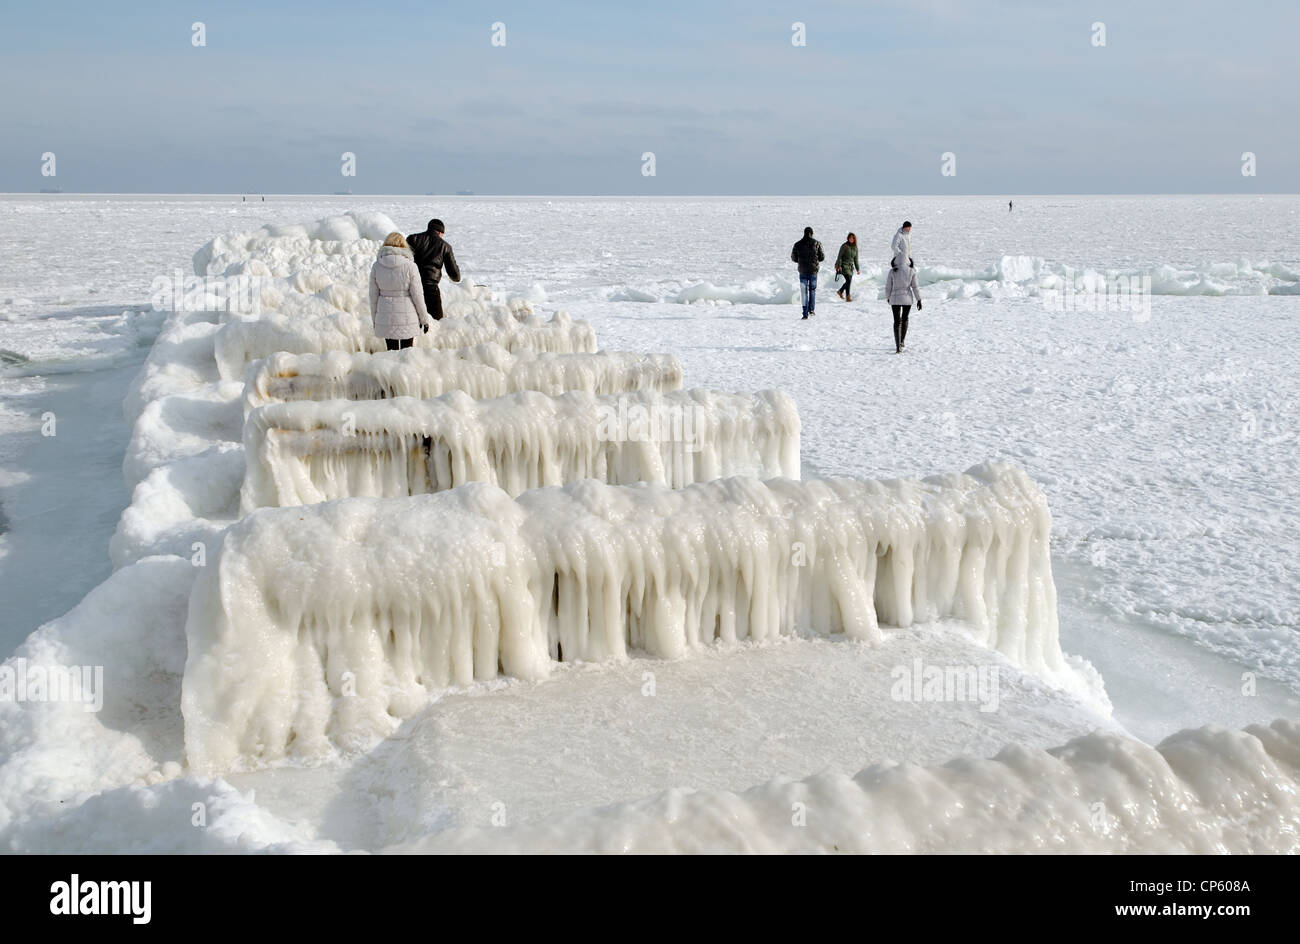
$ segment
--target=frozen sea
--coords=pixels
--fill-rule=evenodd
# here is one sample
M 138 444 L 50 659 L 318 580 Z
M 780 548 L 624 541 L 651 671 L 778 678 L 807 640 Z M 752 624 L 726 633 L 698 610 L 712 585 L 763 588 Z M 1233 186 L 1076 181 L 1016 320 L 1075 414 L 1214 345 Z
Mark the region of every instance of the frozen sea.
M 128 497 L 120 472 L 128 431 L 120 404 L 162 321 L 149 305 L 151 280 L 190 270 L 193 251 L 214 235 L 359 209 L 383 211 L 408 233 L 439 215 L 467 277 L 591 321 L 603 349 L 675 352 L 691 385 L 730 389 L 783 388 L 796 399 L 802 419 L 804 475 L 923 476 L 1005 458 L 1025 468 L 1047 493 L 1054 517 L 1053 555 L 1064 649 L 1091 662 L 1104 677 L 1116 727 L 1152 745 L 1182 728 L 1214 723 L 1233 728 L 1300 714 L 1300 483 L 1296 355 L 1300 352 L 1300 197 L 1023 197 L 1012 212 L 997 198 L 503 198 L 267 197 L 60 197 L 0 197 L 0 655 L 7 655 L 38 626 L 64 614 L 111 573 L 106 546 Z M 959 753 L 993 754 L 1003 743 L 1051 745 L 1098 725 L 1085 709 L 1064 707 L 1039 724 L 948 725 L 941 736 L 909 742 L 898 706 L 850 696 L 881 663 L 865 652 L 848 659 L 827 642 L 799 640 L 665 667 L 663 684 L 681 691 L 660 716 L 630 726 L 620 705 L 638 673 L 628 666 L 568 669 L 546 686 L 511 685 L 449 696 L 403 733 L 410 750 L 380 749 L 355 768 L 233 780 L 299 829 L 281 840 L 329 840 L 344 848 L 377 848 L 453 824 L 506 792 L 525 818 L 629 799 L 684 785 L 735 791 L 777 776 L 798 777 L 890 759 L 935 764 Z M 825 271 L 815 319 L 800 321 L 788 252 L 805 225 L 813 226 L 831 258 L 850 229 L 859 236 L 862 269 L 851 304 L 837 299 Z M 912 313 L 906 353 L 894 355 L 888 310 L 878 294 L 892 233 L 908 217 L 926 308 Z M 1043 300 L 1047 288 L 1076 273 L 1151 277 L 1148 310 L 1054 309 Z M 432 783 L 430 789 L 382 802 L 356 783 Z M 814 712 L 820 724 L 771 725 L 792 704 Z M 669 762 L 660 748 L 665 738 L 685 743 L 685 764 Z M 1028 677 L 1012 685 L 1010 699 L 1043 697 Z M 861 733 L 891 711 L 890 735 Z M 682 718 L 709 719 L 686 732 Z

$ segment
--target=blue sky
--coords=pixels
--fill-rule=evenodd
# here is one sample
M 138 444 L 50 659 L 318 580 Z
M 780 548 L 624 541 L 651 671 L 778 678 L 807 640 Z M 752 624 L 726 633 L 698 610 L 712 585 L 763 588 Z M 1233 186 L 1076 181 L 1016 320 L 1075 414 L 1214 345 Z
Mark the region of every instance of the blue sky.
M 1293 2 L 934 0 L 855 2 L 589 2 L 179 3 L 8 3 L 0 14 L 0 190 L 90 192 L 445 193 L 466 189 L 485 194 L 872 194 L 1300 191 L 1300 5 Z M 41 155 L 56 155 L 57 178 L 41 177 Z M 1257 177 L 1240 174 L 1244 151 L 1256 154 Z M 339 173 L 344 151 L 356 154 L 356 177 Z M 1092 23 L 1105 23 L 1107 46 L 1092 46 Z M 807 46 L 790 44 L 794 22 L 806 24 Z M 206 47 L 190 44 L 195 20 L 206 25 Z M 956 154 L 956 176 L 941 175 L 943 153 Z M 506 46 L 491 45 L 492 23 L 506 26 Z M 641 174 L 645 151 L 655 153 L 655 177 Z

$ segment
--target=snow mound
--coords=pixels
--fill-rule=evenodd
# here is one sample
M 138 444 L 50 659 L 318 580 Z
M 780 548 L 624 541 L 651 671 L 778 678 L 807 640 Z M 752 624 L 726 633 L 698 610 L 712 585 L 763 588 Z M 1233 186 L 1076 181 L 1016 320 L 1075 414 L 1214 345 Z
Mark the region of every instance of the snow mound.
M 376 352 L 387 346 L 374 335 L 369 309 L 367 281 L 381 241 L 395 226 L 382 212 L 355 211 L 309 224 L 276 224 L 251 232 L 229 234 L 213 238 L 194 254 L 195 289 L 169 295 L 174 306 L 123 405 L 127 418 L 134 423 L 148 402 L 216 380 L 242 381 L 247 364 L 275 353 Z M 414 342 L 421 348 L 452 349 L 497 341 L 512 352 L 593 353 L 596 349 L 594 333 L 586 322 L 575 323 L 561 311 L 545 323 L 535 316 L 528 298 L 504 295 L 466 279 L 459 283 L 442 281 L 444 318 Z
M 250 365 L 245 381 L 245 414 L 272 402 L 339 399 L 374 400 L 405 396 L 425 400 L 458 389 L 477 400 L 531 389 L 551 395 L 577 390 L 599 395 L 644 390 L 667 392 L 680 389 L 683 369 L 675 356 L 620 352 L 553 354 L 519 350 L 514 355 L 496 343 L 447 351 L 415 348 L 374 354 L 331 352 L 321 355 L 277 354 Z
M 361 238 L 360 232 L 355 220 L 347 216 L 332 216 L 320 220 L 308 231 L 309 238 L 324 241 L 349 242 L 355 242 Z
M 198 454 L 173 459 L 152 470 L 133 490 L 131 501 L 122 514 L 109 545 L 110 556 L 115 570 L 153 555 L 175 555 L 202 561 L 194 555 L 218 547 L 225 529 L 239 517 L 239 493 L 244 475 L 245 458 L 242 446 L 233 442 L 221 442 Z
M 23 820 L 52 814 L 90 794 L 138 780 L 161 778 L 163 767 L 179 772 L 182 755 L 182 728 L 176 711 L 185 659 L 184 621 L 190 588 L 198 569 L 182 559 L 154 557 L 120 570 L 90 592 L 76 608 L 32 634 L 4 665 L 28 676 L 70 669 L 91 670 L 92 685 L 82 691 L 98 690 L 103 709 L 94 712 L 78 700 L 0 698 L 0 833 Z M 94 668 L 102 672 L 95 685 Z
M 490 485 L 473 484 L 447 492 L 398 500 L 350 499 L 308 507 L 256 511 L 235 525 L 194 586 L 187 625 L 188 652 L 182 701 L 189 765 L 199 771 L 360 749 L 385 736 L 444 688 L 499 676 L 542 679 L 553 662 L 623 659 L 631 648 L 674 660 L 702 646 L 809 632 L 880 641 L 880 623 L 902 627 L 952 616 L 969 622 L 983 644 L 1047 679 L 1069 680 L 1060 647 L 1049 548 L 1050 517 L 1044 495 L 1021 470 L 1005 464 L 989 464 L 959 474 L 914 481 L 722 479 L 676 491 L 660 486 L 611 487 L 592 481 L 526 492 L 517 499 Z
M 368 252 L 372 257 L 389 232 L 399 231 L 392 220 L 383 213 L 371 211 L 352 211 L 347 214 L 329 217 L 307 224 L 270 224 L 252 232 L 236 233 L 215 237 L 198 250 L 193 257 L 194 270 L 197 275 L 225 274 L 231 266 L 254 259 L 267 263 L 283 263 L 296 254 L 308 254 L 323 257 L 329 255 L 342 256 L 352 252 Z M 342 243 L 347 245 L 331 246 L 326 243 Z M 368 245 L 356 246 L 363 241 Z
M 159 397 L 144 407 L 134 425 L 123 460 L 123 475 L 128 488 L 134 488 L 155 469 L 170 462 L 205 452 L 218 442 L 239 442 L 243 424 L 238 402 L 243 390 L 242 385 L 232 382 L 219 382 L 196 387 L 192 391 Z
M 1094 733 L 1049 750 L 1007 747 L 992 759 L 958 759 L 941 766 L 879 763 L 851 777 L 831 772 L 799 781 L 775 780 L 740 793 L 678 789 L 639 801 L 582 811 L 516 827 L 457 828 L 385 850 L 400 853 L 475 852 L 695 853 L 832 853 L 945 854 L 949 853 L 1296 854 L 1300 848 L 1300 723 L 1280 720 L 1240 731 L 1211 727 L 1181 731 L 1154 748 L 1114 734 Z
M 208 242 L 193 255 L 194 274 L 201 277 L 259 276 L 262 303 L 276 311 L 286 303 L 285 294 L 315 296 L 353 313 L 364 313 L 368 305 L 366 290 L 370 268 L 382 241 L 397 228 L 385 214 L 367 211 L 353 211 L 345 215 L 328 217 L 305 225 L 274 225 L 250 232 L 221 235 Z M 498 294 L 466 277 L 460 284 L 445 280 L 440 284 L 446 317 L 466 317 L 503 312 L 522 320 L 533 313 L 528 296 Z
M 593 478 L 611 484 L 654 482 L 676 488 L 729 475 L 799 478 L 799 417 L 793 401 L 781 391 L 764 391 L 751 395 L 694 390 L 660 394 L 650 391 L 598 397 L 578 391 L 552 397 L 533 391 L 476 401 L 459 390 L 430 401 L 404 397 L 374 401 L 300 401 L 270 404 L 251 413 L 243 426 L 247 469 L 241 499 L 245 513 L 259 507 L 300 505 L 351 497 L 401 497 L 451 489 L 468 482 L 490 482 L 515 495 L 529 489 Z
M 213 312 L 174 312 L 168 316 L 141 369 L 132 382 L 123 403 L 124 416 L 134 424 L 149 403 L 163 396 L 190 391 L 197 387 L 218 380 L 218 373 L 213 356 L 215 334 L 221 329 Z

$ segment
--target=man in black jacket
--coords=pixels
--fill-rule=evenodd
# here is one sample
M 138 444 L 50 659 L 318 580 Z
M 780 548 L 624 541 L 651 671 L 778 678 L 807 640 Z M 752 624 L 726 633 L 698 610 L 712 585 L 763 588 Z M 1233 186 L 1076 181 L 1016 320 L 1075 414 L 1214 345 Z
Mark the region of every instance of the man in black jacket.
M 444 269 L 454 282 L 461 282 L 461 275 L 452 248 L 442 237 L 445 228 L 441 220 L 435 218 L 429 221 L 427 231 L 407 236 L 407 241 L 413 253 L 414 260 L 420 272 L 424 298 L 429 317 L 439 320 L 444 316 L 438 284 Z
M 815 314 L 815 294 L 819 264 L 825 258 L 821 243 L 813 237 L 813 229 L 806 226 L 803 238 L 794 244 L 791 255 L 791 261 L 797 263 L 800 283 L 800 291 L 804 320 Z

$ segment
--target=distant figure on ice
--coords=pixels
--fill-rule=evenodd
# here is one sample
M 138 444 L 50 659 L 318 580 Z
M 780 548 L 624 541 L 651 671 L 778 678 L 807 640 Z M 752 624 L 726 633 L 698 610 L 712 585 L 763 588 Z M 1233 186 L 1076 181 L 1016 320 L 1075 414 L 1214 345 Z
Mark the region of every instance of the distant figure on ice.
M 429 221 L 427 230 L 407 237 L 422 279 L 425 306 L 430 316 L 435 320 L 442 320 L 443 314 L 439 284 L 444 267 L 453 282 L 461 282 L 461 275 L 452 248 L 443 238 L 445 227 L 441 220 L 435 218 Z
M 1008 204 L 1009 212 L 1012 212 L 1013 208 L 1013 202 L 1009 200 Z
M 908 318 L 911 306 L 914 301 L 918 311 L 923 309 L 917 281 L 916 269 L 912 259 L 905 254 L 896 253 L 891 263 L 891 268 L 886 280 L 885 289 L 886 302 L 892 307 L 896 353 L 902 353 L 908 326 Z
M 910 259 L 911 255 L 910 236 L 912 225 L 911 221 L 904 221 L 892 238 L 890 252 L 891 258 L 897 257 L 901 253 L 906 257 Z
M 429 318 L 420 274 L 407 241 L 399 232 L 392 232 L 386 238 L 372 267 L 369 280 L 369 298 L 375 335 L 385 339 L 388 351 L 412 347 L 416 330 L 429 331 Z
M 821 243 L 813 237 L 813 229 L 806 226 L 803 238 L 794 244 L 791 255 L 791 261 L 796 263 L 798 267 L 802 308 L 802 316 L 804 320 L 815 314 L 815 295 L 819 265 L 824 259 L 824 253 Z
M 844 276 L 844 284 L 836 293 L 847 302 L 851 302 L 851 284 L 854 273 L 860 273 L 860 268 L 858 264 L 858 248 L 855 234 L 850 232 L 841 246 L 836 261 L 835 270 Z

